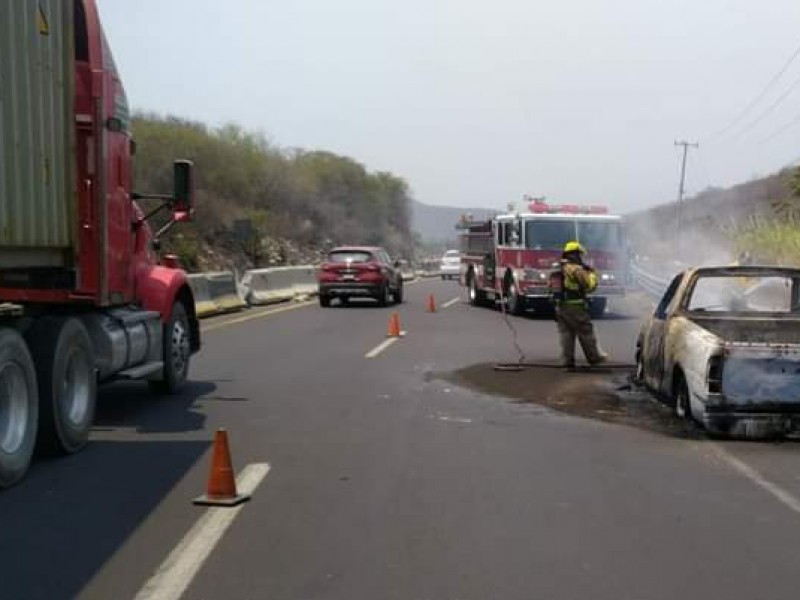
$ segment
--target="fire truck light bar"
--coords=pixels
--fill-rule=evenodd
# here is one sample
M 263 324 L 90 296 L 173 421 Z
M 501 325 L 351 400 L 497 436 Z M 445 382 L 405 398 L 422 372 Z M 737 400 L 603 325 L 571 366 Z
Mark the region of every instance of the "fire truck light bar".
M 535 214 L 595 214 L 599 215 L 604 214 L 609 214 L 609 210 L 607 206 L 599 205 L 574 205 L 570 204 L 560 205 L 551 205 L 542 200 L 535 200 L 529 204 L 530 211 Z

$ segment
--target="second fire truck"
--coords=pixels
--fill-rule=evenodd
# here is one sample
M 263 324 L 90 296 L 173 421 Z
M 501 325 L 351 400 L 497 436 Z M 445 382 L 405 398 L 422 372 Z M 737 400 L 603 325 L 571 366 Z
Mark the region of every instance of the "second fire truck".
M 622 216 L 610 215 L 605 206 L 551 205 L 542 200 L 531 200 L 525 212 L 508 212 L 480 222 L 464 218 L 457 227 L 461 232 L 461 262 L 460 283 L 468 289 L 470 304 L 477 305 L 504 302 L 509 313 L 520 314 L 528 310 L 544 313 L 553 311 L 549 281 L 551 272 L 558 269 L 563 247 L 569 240 L 578 240 L 587 250 L 586 264 L 596 268 L 600 285 L 589 301 L 593 317 L 601 316 L 606 310 L 609 298 L 624 295 L 627 265 L 627 247 Z

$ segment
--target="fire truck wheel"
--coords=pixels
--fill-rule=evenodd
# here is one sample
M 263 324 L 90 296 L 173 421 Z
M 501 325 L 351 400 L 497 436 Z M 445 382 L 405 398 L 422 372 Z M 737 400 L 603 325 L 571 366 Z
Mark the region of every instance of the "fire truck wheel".
M 53 454 L 71 454 L 79 451 L 87 444 L 94 417 L 97 394 L 97 382 L 94 353 L 90 337 L 83 323 L 77 318 L 47 317 L 38 320 L 27 336 L 33 358 L 36 365 L 39 396 L 39 420 L 38 445 L 46 452 Z
M 485 295 L 483 291 L 479 289 L 474 272 L 470 272 L 468 276 L 469 296 L 469 301 L 472 306 L 482 306 L 485 302 Z
M 607 300 L 604 298 L 592 299 L 590 306 L 590 317 L 597 319 L 602 318 L 606 311 L 607 307 Z
M 165 394 L 174 394 L 180 391 L 187 381 L 190 361 L 190 331 L 186 310 L 180 301 L 176 301 L 173 307 L 172 314 L 169 321 L 163 330 L 163 355 L 164 367 L 162 377 L 149 382 L 151 390 L 156 393 Z
M 506 303 L 507 310 L 510 314 L 517 315 L 522 315 L 524 311 L 523 301 L 519 296 L 517 289 L 516 284 L 513 280 L 508 280 L 505 287 Z
M 5 488 L 15 483 L 25 475 L 29 466 L 36 440 L 38 417 L 38 394 L 34 363 L 23 338 L 14 329 L 2 328 L 0 332 L 0 488 Z

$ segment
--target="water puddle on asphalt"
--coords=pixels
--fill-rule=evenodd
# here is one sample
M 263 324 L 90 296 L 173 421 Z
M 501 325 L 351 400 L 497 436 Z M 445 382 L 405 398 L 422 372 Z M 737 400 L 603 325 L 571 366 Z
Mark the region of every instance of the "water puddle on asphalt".
M 516 372 L 495 370 L 493 363 L 481 363 L 451 372 L 430 374 L 435 378 L 491 396 L 505 397 L 515 403 L 540 405 L 565 414 L 636 427 L 684 439 L 702 439 L 705 435 L 696 425 L 676 419 L 669 407 L 659 402 L 647 392 L 631 385 L 629 371 L 591 370 L 568 373 L 552 368 L 532 367 Z

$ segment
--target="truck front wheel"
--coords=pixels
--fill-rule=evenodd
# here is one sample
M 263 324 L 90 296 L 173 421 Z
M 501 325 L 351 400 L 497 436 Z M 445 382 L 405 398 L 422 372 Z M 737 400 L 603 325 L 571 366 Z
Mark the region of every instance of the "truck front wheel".
M 75 318 L 48 318 L 39 319 L 27 336 L 36 366 L 38 387 L 40 400 L 38 437 L 40 446 L 47 451 L 57 454 L 72 454 L 83 448 L 88 441 L 94 417 L 97 393 L 97 384 L 93 349 L 90 337 L 82 322 Z
M 516 283 L 513 279 L 507 279 L 505 286 L 505 293 L 506 311 L 510 314 L 517 316 L 524 314 L 524 299 L 520 297 Z
M 38 393 L 34 363 L 23 338 L 14 329 L 0 329 L 0 488 L 8 487 L 23 477 L 28 469 L 35 445 L 38 419 Z
M 589 308 L 591 318 L 596 319 L 600 319 L 605 315 L 607 308 L 607 298 L 591 298 Z
M 186 382 L 188 375 L 191 351 L 190 344 L 190 329 L 186 309 L 180 301 L 176 301 L 173 306 L 172 313 L 168 322 L 163 328 L 163 358 L 164 366 L 161 378 L 149 382 L 152 391 L 164 394 L 173 394 L 179 392 Z

